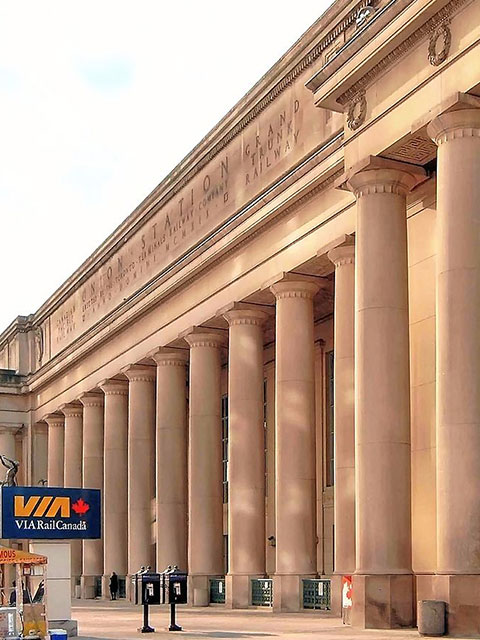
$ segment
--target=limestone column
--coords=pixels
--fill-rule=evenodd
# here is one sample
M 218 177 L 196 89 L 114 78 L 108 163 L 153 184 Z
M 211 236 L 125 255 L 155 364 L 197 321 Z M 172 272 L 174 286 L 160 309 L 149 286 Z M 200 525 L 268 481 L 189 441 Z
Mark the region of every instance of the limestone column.
M 229 415 L 228 472 L 229 491 L 228 518 L 229 572 L 226 582 L 226 592 L 227 604 L 233 608 L 246 607 L 250 604 L 250 578 L 265 576 L 265 478 L 263 406 L 263 336 L 262 325 L 267 316 L 261 310 L 233 309 L 223 315 L 229 324 L 229 361 L 228 384 Z
M 354 578 L 355 602 L 352 617 L 354 624 L 371 628 L 386 628 L 412 625 L 411 509 L 409 373 L 408 287 L 406 207 L 406 195 L 423 175 L 423 170 L 413 166 L 373 159 L 369 164 L 351 172 L 348 185 L 357 198 L 356 255 L 355 417 L 356 423 L 355 471 L 356 475 L 356 574 Z
M 83 488 L 102 489 L 102 503 L 104 499 L 103 492 L 104 426 L 104 398 L 102 393 L 84 393 L 79 399 L 83 406 L 83 453 L 82 474 Z M 103 576 L 103 538 L 96 540 L 84 540 L 82 544 L 82 575 L 81 586 L 82 598 L 95 598 L 95 579 Z
M 129 381 L 128 404 L 128 576 L 135 574 L 142 566 L 154 568 L 154 561 L 152 531 L 152 503 L 155 493 L 155 366 L 131 365 L 123 370 Z
M 157 365 L 156 414 L 156 560 L 157 570 L 162 571 L 169 565 L 176 565 L 182 570 L 187 570 L 187 416 L 186 393 L 186 368 L 188 361 L 188 351 L 179 349 L 175 350 L 161 349 L 152 355 Z
M 221 427 L 221 369 L 220 350 L 224 343 L 223 337 L 214 332 L 200 332 L 188 334 L 185 338 L 190 347 L 189 416 L 188 504 L 189 524 L 188 547 L 188 560 L 191 591 L 194 606 L 208 606 L 209 596 L 208 576 L 223 575 L 223 506 L 222 481 L 223 477 Z
M 105 395 L 104 402 L 104 470 L 103 510 L 104 520 L 104 572 L 102 594 L 104 598 L 109 596 L 109 581 L 112 571 L 116 572 L 118 576 L 127 576 L 128 502 L 128 381 L 111 379 L 104 381 L 99 385 Z
M 59 414 L 50 414 L 45 419 L 48 426 L 48 469 L 47 474 L 48 486 L 57 487 L 64 487 L 64 416 Z
M 65 404 L 60 409 L 65 417 L 64 458 L 64 487 L 82 487 L 82 458 L 83 436 L 83 408 L 81 404 Z M 75 586 L 82 573 L 82 540 L 73 540 L 70 542 L 71 548 L 71 565 L 72 587 L 72 594 L 75 595 Z
M 276 299 L 276 533 L 276 570 L 274 586 L 274 606 L 277 610 L 298 611 L 302 605 L 302 577 L 311 577 L 316 574 L 315 443 L 314 338 L 313 299 L 319 285 L 310 281 L 298 279 L 279 281 L 271 287 Z
M 438 581 L 439 595 L 449 603 L 449 632 L 454 633 L 480 633 L 478 621 L 474 629 L 463 617 L 480 619 L 480 607 L 477 596 L 480 588 L 480 370 L 480 109 L 466 109 L 442 114 L 433 120 L 427 131 L 438 145 L 437 166 L 437 325 L 436 329 L 437 381 L 437 573 L 444 574 Z
M 335 589 L 334 597 L 337 612 L 341 612 L 341 575 L 352 575 L 355 570 L 355 409 L 354 358 L 355 246 L 351 244 L 337 247 L 328 252 L 328 256 L 335 266 L 334 338 L 334 418 L 335 434 L 334 443 L 335 447 L 334 456 L 335 473 L 334 480 L 334 570 L 338 577 L 333 582 Z

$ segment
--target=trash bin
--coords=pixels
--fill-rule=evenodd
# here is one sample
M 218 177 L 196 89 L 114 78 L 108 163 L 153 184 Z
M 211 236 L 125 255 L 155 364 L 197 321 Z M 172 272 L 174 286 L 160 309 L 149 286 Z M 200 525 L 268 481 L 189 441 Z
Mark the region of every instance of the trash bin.
M 63 629 L 48 629 L 48 634 L 50 638 L 50 640 L 66 640 L 66 639 L 68 635 L 67 631 Z
M 420 600 L 417 604 L 417 621 L 419 634 L 423 636 L 441 636 L 445 634 L 445 623 L 446 603 L 442 601 L 432 600 Z

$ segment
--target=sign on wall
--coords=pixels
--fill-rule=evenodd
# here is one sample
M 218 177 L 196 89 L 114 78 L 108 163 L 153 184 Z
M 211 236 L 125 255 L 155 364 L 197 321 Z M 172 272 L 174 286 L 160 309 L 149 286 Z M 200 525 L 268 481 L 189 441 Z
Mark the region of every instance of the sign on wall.
M 101 503 L 100 490 L 94 489 L 39 487 L 2 487 L 1 491 L 0 524 L 1 538 L 6 539 L 93 539 L 101 537 Z

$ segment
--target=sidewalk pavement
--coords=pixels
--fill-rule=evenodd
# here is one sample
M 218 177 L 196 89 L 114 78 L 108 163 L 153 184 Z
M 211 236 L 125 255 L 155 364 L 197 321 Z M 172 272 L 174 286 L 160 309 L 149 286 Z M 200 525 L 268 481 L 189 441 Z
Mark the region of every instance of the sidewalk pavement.
M 341 620 L 323 612 L 289 614 L 285 613 L 279 614 L 257 609 L 240 610 L 227 610 L 220 606 L 211 606 L 207 608 L 188 608 L 184 606 L 177 606 L 177 623 L 183 627 L 183 632 L 175 634 L 167 631 L 169 620 L 169 608 L 164 606 L 150 607 L 150 626 L 154 626 L 156 633 L 142 634 L 137 630 L 142 624 L 142 607 L 132 605 L 124 601 L 89 601 L 75 601 L 72 610 L 72 617 L 78 621 L 79 633 L 79 640 L 101 640 L 106 639 L 131 640 L 163 638 L 172 640 L 179 636 L 186 639 L 205 640 L 209 638 L 224 640 L 262 639 L 269 640 L 381 640 L 385 639 L 408 640 L 419 637 L 418 631 L 412 629 L 389 631 L 353 629 L 342 624 Z

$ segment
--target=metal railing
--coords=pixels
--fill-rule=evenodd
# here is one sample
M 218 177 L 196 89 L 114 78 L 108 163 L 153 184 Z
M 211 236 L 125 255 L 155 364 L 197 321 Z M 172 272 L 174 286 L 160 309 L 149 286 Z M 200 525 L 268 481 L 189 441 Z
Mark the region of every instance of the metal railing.
M 209 581 L 209 602 L 212 604 L 225 604 L 225 578 L 220 577 L 218 578 L 211 578 Z
M 273 579 L 251 579 L 251 593 L 252 605 L 270 607 L 273 605 Z
M 331 610 L 331 581 L 328 579 L 303 579 L 303 609 L 326 610 Z

